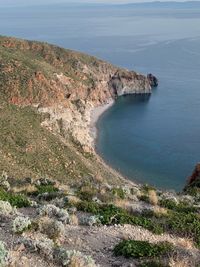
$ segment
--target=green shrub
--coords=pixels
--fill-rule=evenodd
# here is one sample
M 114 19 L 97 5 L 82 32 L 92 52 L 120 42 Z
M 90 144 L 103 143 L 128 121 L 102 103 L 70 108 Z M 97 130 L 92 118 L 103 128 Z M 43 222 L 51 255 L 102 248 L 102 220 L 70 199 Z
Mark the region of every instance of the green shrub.
M 197 245 L 200 247 L 200 218 L 198 214 L 192 213 L 185 213 L 175 212 L 171 212 L 166 220 L 164 224 L 166 224 L 163 226 L 167 229 L 166 230 L 182 236 L 189 237 L 193 238 Z
M 144 193 L 147 193 L 151 190 L 156 190 L 156 188 L 150 185 L 146 184 L 144 184 L 141 189 Z
M 113 188 L 112 190 L 112 194 L 115 196 L 120 198 L 121 199 L 125 199 L 125 193 L 123 189 L 121 188 Z
M 200 188 L 196 186 L 190 187 L 191 186 L 187 187 L 184 191 L 188 194 L 195 197 L 199 197 L 200 195 Z
M 97 193 L 97 192 L 96 188 L 94 188 L 91 186 L 85 185 L 87 186 L 83 186 L 77 193 L 77 195 L 81 200 L 86 201 L 92 201 L 93 197 L 95 197 Z
M 177 204 L 176 202 L 170 199 L 162 199 L 162 201 L 161 199 L 159 203 L 160 205 L 160 206 L 179 212 L 187 212 L 185 213 L 196 212 L 198 209 L 197 208 L 191 205 L 184 201 L 181 202 Z
M 9 202 L 13 207 L 16 206 L 14 207 L 20 208 L 24 207 L 28 207 L 30 206 L 30 202 L 25 195 L 20 194 L 16 194 L 9 192 L 3 191 L 5 190 L 0 189 L 0 200 Z
M 159 234 L 163 233 L 163 227 L 155 223 L 150 219 L 146 218 L 143 216 L 136 216 L 130 215 L 127 211 L 117 207 L 113 205 L 100 205 L 94 202 L 90 202 L 84 201 L 77 205 L 78 210 L 91 213 L 99 216 L 99 217 L 101 224 L 105 225 L 122 224 L 120 225 L 128 224 L 141 226 L 157 234 Z
M 38 191 L 36 191 L 32 194 L 36 196 L 38 195 L 46 193 L 54 193 L 59 191 L 60 190 L 52 185 L 38 185 L 36 186 L 37 190 Z
M 115 256 L 123 256 L 127 258 L 132 257 L 136 258 L 149 257 L 154 257 L 161 256 L 168 253 L 172 250 L 172 245 L 166 242 L 162 242 L 157 244 L 152 244 L 146 241 L 126 240 L 124 240 L 117 245 L 115 246 L 114 251 Z
M 150 203 L 149 196 L 144 194 L 140 196 L 139 195 L 139 200 L 142 201 L 147 202 L 145 203 Z
M 81 203 L 80 201 L 77 205 L 77 209 L 84 212 L 88 212 L 96 215 L 97 214 L 100 212 L 100 208 L 99 204 L 95 202 L 83 201 Z

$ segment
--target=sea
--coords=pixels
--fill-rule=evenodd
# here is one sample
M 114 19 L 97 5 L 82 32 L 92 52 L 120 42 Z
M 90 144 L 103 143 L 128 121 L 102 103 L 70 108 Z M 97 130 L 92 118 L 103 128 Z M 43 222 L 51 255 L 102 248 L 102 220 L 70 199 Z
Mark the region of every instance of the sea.
M 98 135 L 96 142 L 96 150 L 109 165 L 116 169 L 129 179 L 141 183 L 146 183 L 161 189 L 182 190 L 188 177 L 192 172 L 196 164 L 200 159 L 200 8 L 176 7 L 154 5 L 153 7 L 128 5 L 62 4 L 54 4 L 50 5 L 44 5 L 5 7 L 0 7 L 0 34 L 3 35 L 48 42 L 64 47 L 87 53 L 108 61 L 116 65 L 145 74 L 152 73 L 159 79 L 159 86 L 153 89 L 151 96 L 140 95 L 119 97 L 113 106 L 102 115 L 97 123 Z

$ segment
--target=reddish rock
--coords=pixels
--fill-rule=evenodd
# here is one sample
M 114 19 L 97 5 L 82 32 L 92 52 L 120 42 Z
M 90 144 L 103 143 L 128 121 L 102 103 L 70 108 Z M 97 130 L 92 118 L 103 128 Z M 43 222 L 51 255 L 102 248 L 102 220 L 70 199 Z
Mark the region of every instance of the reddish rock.
M 190 177 L 189 176 L 188 182 L 188 186 L 191 186 L 195 184 L 195 186 L 198 182 L 200 185 L 200 163 L 198 163 L 195 168 L 195 169 Z

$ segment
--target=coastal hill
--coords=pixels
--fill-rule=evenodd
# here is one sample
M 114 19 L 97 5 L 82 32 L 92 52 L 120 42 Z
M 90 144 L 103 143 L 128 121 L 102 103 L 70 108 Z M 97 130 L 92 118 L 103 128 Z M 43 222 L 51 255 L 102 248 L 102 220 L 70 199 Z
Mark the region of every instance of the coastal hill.
M 91 56 L 76 52 L 64 49 L 45 43 L 34 42 L 4 37 L 0 37 L 0 85 L 1 89 L 0 94 L 1 107 L 0 112 L 1 134 L 0 132 L 1 143 L 0 152 L 4 161 L 0 163 L 0 171 L 5 170 L 10 172 L 17 177 L 41 174 L 53 175 L 61 178 L 65 172 L 74 171 L 73 176 L 79 177 L 81 173 L 93 173 L 93 167 L 86 167 L 82 160 L 77 157 L 75 151 L 71 161 L 68 155 L 68 150 L 72 150 L 71 146 L 78 146 L 80 151 L 84 151 L 89 153 L 93 151 L 94 138 L 90 134 L 91 114 L 92 109 L 109 101 L 119 95 L 130 93 L 151 93 L 151 80 L 140 74 L 123 69 L 118 68 L 108 63 Z M 76 159 L 76 164 L 70 164 Z M 70 142 L 68 147 L 65 142 Z M 86 158 L 87 161 L 91 160 Z
M 49 44 L 4 37 L 0 37 L 0 267 L 57 267 L 61 266 L 74 267 L 181 267 L 199 267 L 200 257 L 200 229 L 199 214 L 200 210 L 199 167 L 196 168 L 183 193 L 165 192 L 148 185 L 139 185 L 124 178 L 104 163 L 94 150 L 94 139 L 92 115 L 96 109 L 108 103 L 112 103 L 116 97 L 127 94 L 150 94 L 152 86 L 156 86 L 158 81 L 153 75 L 146 76 L 114 66 L 91 56 L 57 47 Z

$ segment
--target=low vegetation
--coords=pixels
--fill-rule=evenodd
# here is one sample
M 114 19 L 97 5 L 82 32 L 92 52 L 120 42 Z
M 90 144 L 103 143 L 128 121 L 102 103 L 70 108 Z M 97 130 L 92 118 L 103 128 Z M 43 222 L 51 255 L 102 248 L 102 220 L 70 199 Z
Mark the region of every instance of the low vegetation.
M 7 260 L 8 252 L 6 248 L 4 243 L 1 241 L 0 242 L 0 266 L 3 267 L 5 266 Z
M 156 257 L 161 257 L 172 251 L 172 245 L 168 243 L 164 243 L 152 244 L 146 241 L 128 240 L 124 240 L 115 246 L 114 250 L 114 254 L 117 256 L 123 256 L 127 258 L 131 257 L 136 258 L 151 257 L 149 258 Z
M 31 228 L 31 222 L 29 218 L 27 217 L 21 216 L 19 216 L 15 218 L 13 222 L 12 228 L 14 233 L 22 234 L 25 230 L 26 231 Z
M 119 224 L 123 225 L 125 224 L 129 224 L 141 226 L 157 234 L 159 234 L 163 232 L 162 226 L 161 228 L 160 225 L 156 225 L 152 220 L 147 218 L 143 216 L 136 216 L 130 215 L 127 211 L 117 207 L 113 205 L 100 205 L 94 202 L 90 202 L 84 201 L 77 205 L 78 210 L 89 212 L 98 216 L 101 223 L 101 224 L 106 225 L 110 225 Z
M 28 198 L 24 195 L 20 194 L 15 194 L 11 192 L 4 191 L 3 189 L 0 189 L 0 200 L 9 202 L 13 207 L 21 208 L 24 207 L 28 207 L 30 206 L 30 202 Z

